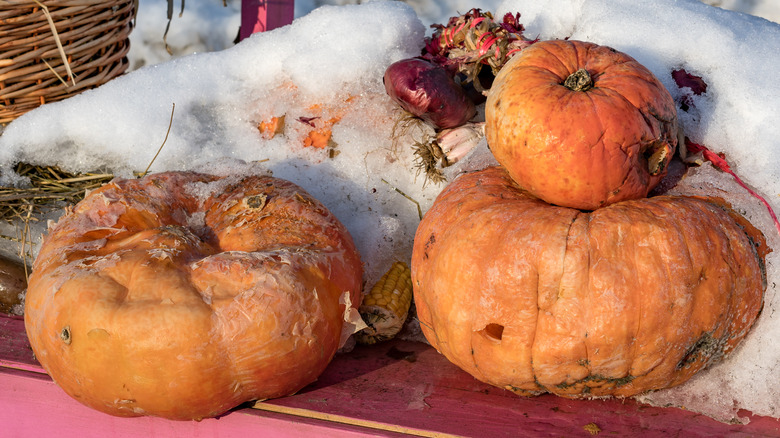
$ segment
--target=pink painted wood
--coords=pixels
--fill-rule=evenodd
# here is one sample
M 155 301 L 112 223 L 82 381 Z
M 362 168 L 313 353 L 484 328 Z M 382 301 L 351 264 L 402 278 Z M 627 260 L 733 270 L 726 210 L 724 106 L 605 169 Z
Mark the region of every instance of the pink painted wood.
M 241 21 L 239 37 L 241 41 L 254 33 L 268 31 L 292 23 L 294 16 L 294 0 L 242 0 L 241 15 Z
M 89 409 L 72 400 L 53 383 L 34 360 L 25 338 L 22 319 L 0 316 L 0 435 L 11 431 L 10 436 L 127 436 L 232 436 L 251 433 L 256 436 L 315 436 L 320 437 L 397 436 L 401 433 L 425 436 L 513 437 L 518 436 L 589 436 L 595 424 L 601 436 L 698 437 L 723 436 L 780 437 L 780 420 L 752 415 L 748 425 L 724 424 L 702 415 L 681 409 L 652 407 L 639 404 L 632 400 L 570 400 L 553 396 L 522 398 L 504 390 L 481 383 L 451 364 L 437 352 L 425 344 L 397 340 L 369 347 L 361 346 L 349 353 L 338 355 L 317 382 L 292 396 L 241 407 L 219 418 L 193 422 L 174 422 L 153 418 L 115 418 Z
M 395 433 L 371 430 L 366 428 L 253 409 L 240 409 L 218 418 L 206 419 L 199 422 L 181 422 L 148 417 L 124 418 L 110 416 L 88 408 L 76 402 L 59 389 L 52 381 L 39 374 L 18 372 L 0 373 L 0 437 L 55 437 L 62 438 L 117 437 L 229 437 L 246 436 L 279 437 L 288 436 L 338 438 L 358 438 L 373 434 L 380 436 L 400 436 Z

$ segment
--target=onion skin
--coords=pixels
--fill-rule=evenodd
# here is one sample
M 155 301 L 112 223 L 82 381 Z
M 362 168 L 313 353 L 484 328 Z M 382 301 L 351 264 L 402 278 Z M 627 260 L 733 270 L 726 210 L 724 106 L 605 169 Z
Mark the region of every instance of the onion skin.
M 463 89 L 454 81 L 445 68 L 420 58 L 411 58 L 398 61 L 392 64 L 387 68 L 383 80 L 387 94 L 396 101 L 407 111 L 440 129 L 454 128 L 462 125 L 476 115 L 476 105 L 470 100 Z

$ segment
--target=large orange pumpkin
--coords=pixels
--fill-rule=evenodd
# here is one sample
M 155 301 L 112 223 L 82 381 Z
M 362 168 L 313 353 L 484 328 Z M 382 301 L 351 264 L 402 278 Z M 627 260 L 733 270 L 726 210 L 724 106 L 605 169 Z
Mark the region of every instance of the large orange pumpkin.
M 619 203 L 589 213 L 548 204 L 523 192 L 502 168 L 495 167 L 459 177 L 442 192 L 419 225 L 414 244 L 412 262 L 414 297 L 422 331 L 431 344 L 451 361 L 480 380 L 527 396 L 547 392 L 572 397 L 610 395 L 627 396 L 680 384 L 701 369 L 732 351 L 748 332 L 762 307 L 764 284 L 762 258 L 757 252 L 762 236 L 726 208 L 706 200 L 682 197 L 656 197 Z
M 37 359 L 58 385 L 80 402 L 104 412 L 121 416 L 152 415 L 175 419 L 196 419 L 218 415 L 248 400 L 287 396 L 317 379 L 339 347 L 346 312 L 355 312 L 361 300 L 362 264 L 348 231 L 322 204 L 290 181 L 261 176 L 219 178 L 196 173 L 172 172 L 151 175 L 139 180 L 117 180 L 91 193 L 49 230 L 36 259 L 26 297 L 25 320 L 27 332 Z
M 487 142 L 496 159 L 524 189 L 552 204 L 590 210 L 619 201 L 644 197 L 660 182 L 676 149 L 677 141 L 676 107 L 670 94 L 651 72 L 631 57 L 608 47 L 580 41 L 553 40 L 534 43 L 511 59 L 498 74 L 490 90 L 485 109 Z

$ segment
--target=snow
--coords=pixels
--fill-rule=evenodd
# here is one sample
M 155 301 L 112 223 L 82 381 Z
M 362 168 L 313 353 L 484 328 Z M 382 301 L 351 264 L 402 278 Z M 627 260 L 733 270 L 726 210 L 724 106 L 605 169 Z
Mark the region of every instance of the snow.
M 167 22 L 167 0 L 141 0 L 136 16 L 135 25 L 130 37 L 131 45 L 128 56 L 131 70 L 135 70 L 145 65 L 151 65 L 171 60 L 171 55 L 178 56 L 189 54 L 223 50 L 232 46 L 237 35 L 240 24 L 240 0 L 230 0 L 225 7 L 221 1 L 203 0 L 187 1 L 183 13 L 177 1 L 175 7 L 168 33 L 164 42 L 163 37 Z M 165 45 L 166 41 L 168 46 L 167 51 Z
M 175 56 L 168 59 L 160 42 L 166 22 L 164 0 L 142 0 L 130 56 L 135 70 L 92 91 L 34 110 L 7 126 L 0 139 L 0 185 L 25 183 L 11 171 L 15 162 L 60 166 L 73 172 L 105 169 L 127 178 L 147 167 L 165 138 L 173 108 L 171 131 L 150 171 L 201 169 L 220 174 L 267 171 L 296 183 L 324 202 L 353 234 L 366 266 L 366 282 L 371 285 L 394 260 L 409 260 L 413 235 L 419 219 L 416 201 L 425 212 L 443 186 L 429 183 L 416 173 L 413 153 L 407 144 L 394 145 L 391 136 L 397 108 L 384 93 L 382 74 L 391 62 L 418 54 L 430 23 L 446 23 L 448 18 L 476 6 L 500 16 L 507 12 L 520 12 L 528 36 L 581 39 L 614 47 L 633 56 L 655 73 L 676 98 L 691 91 L 678 89 L 669 73 L 681 67 L 704 78 L 710 88 L 701 96 L 690 95 L 696 109 L 678 114 L 690 139 L 726 155 L 736 172 L 769 200 L 775 210 L 780 212 L 780 157 L 776 152 L 780 129 L 780 84 L 773 78 L 780 62 L 780 24 L 742 12 L 758 14 L 770 19 L 780 18 L 780 7 L 773 1 L 707 1 L 734 11 L 716 8 L 695 0 L 603 0 L 409 1 L 413 8 L 401 2 L 382 1 L 336 6 L 316 0 L 297 1 L 296 19 L 292 25 L 257 35 L 233 46 L 238 26 L 238 1 L 231 1 L 225 9 L 219 1 L 188 2 L 183 16 L 175 16 L 167 40 Z M 741 347 L 723 362 L 703 372 L 683 386 L 642 396 L 642 401 L 684 407 L 727 421 L 737 417 L 740 409 L 780 418 L 780 350 L 775 341 L 780 335 L 780 297 L 774 287 L 779 278 L 780 238 L 765 209 L 727 176 L 706 165 L 689 175 L 676 191 L 716 193 L 730 201 L 764 232 L 771 247 L 779 249 L 767 257 L 768 286 L 761 318 Z M 308 117 L 341 118 L 333 127 L 334 150 L 303 147 Z M 492 160 L 483 142 L 473 154 L 446 171 L 451 178 L 461 171 L 482 167 Z M 257 129 L 259 122 L 285 115 L 285 133 L 266 140 Z

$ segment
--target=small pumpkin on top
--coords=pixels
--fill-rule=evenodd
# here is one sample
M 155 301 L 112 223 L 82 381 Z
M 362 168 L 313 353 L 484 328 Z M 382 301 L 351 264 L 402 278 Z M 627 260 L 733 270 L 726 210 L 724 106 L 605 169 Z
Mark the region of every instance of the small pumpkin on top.
M 500 71 L 493 82 L 485 107 L 485 131 L 488 144 L 495 158 L 524 189 L 549 203 L 578 209 L 591 210 L 620 201 L 644 197 L 661 181 L 676 150 L 678 130 L 675 102 L 658 79 L 646 68 L 629 56 L 606 46 L 571 40 L 538 41 L 515 55 Z

